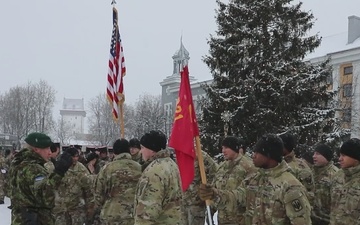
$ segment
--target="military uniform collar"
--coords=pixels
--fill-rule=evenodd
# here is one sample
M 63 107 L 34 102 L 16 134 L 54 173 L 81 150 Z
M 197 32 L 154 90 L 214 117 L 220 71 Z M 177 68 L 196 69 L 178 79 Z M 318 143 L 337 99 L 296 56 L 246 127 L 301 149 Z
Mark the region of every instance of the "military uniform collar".
M 343 169 L 346 179 L 352 179 L 354 177 L 360 176 L 358 175 L 360 172 L 360 164 L 358 165 L 357 166 L 344 169 Z
M 126 159 L 132 159 L 130 153 L 122 153 L 118 155 L 115 155 L 114 159 L 113 160 L 113 161 L 117 160 Z
M 266 176 L 270 176 L 275 177 L 279 176 L 283 173 L 290 170 L 290 168 L 284 160 L 275 167 L 267 169 L 261 168 L 259 170 L 260 174 Z
M 292 152 L 291 152 L 287 155 L 283 157 L 286 162 L 288 163 L 294 161 L 295 157 L 295 154 L 293 150 Z
M 317 166 L 313 166 L 314 170 L 316 173 L 320 173 L 327 170 L 331 167 L 333 166 L 333 161 L 331 161 L 326 164 L 326 165 L 318 167 Z

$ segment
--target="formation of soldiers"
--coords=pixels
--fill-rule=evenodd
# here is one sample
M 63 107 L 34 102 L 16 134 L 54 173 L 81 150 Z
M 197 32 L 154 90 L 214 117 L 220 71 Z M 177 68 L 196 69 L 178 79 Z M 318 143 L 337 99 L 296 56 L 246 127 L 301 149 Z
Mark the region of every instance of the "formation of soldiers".
M 52 142 L 47 135 L 40 133 L 31 133 L 25 138 L 26 146 L 15 155 L 7 154 L 5 158 L 0 158 L 0 204 L 4 204 L 4 196 L 11 198 L 12 225 L 36 224 L 41 225 L 94 225 L 98 224 L 111 225 L 199 225 L 212 218 L 206 218 L 205 200 L 211 200 L 211 213 L 218 212 L 218 224 L 223 225 L 288 225 L 304 225 L 313 224 L 317 225 L 360 224 L 360 140 L 355 138 L 345 141 L 340 149 L 340 169 L 333 164 L 334 151 L 326 144 L 319 144 L 314 147 L 313 164 L 309 166 L 304 160 L 295 157 L 296 140 L 292 134 L 275 135 L 270 133 L 261 137 L 252 149 L 252 158 L 247 152 L 245 141 L 237 137 L 227 136 L 222 141 L 222 152 L 225 160 L 218 165 L 205 151 L 202 151 L 208 184 L 201 184 L 199 164 L 195 161 L 195 178 L 187 190 L 182 192 L 179 171 L 175 160 L 171 156 L 171 151 L 167 146 L 167 137 L 161 131 L 150 131 L 139 139 L 117 139 L 110 149 L 92 149 L 85 155 L 75 146 L 68 147 L 60 153 L 60 144 Z

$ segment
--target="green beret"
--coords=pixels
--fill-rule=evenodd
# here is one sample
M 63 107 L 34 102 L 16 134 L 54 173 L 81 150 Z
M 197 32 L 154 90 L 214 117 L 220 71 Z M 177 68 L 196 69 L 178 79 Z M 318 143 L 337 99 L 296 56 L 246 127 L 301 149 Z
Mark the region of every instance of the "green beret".
M 51 146 L 52 142 L 50 138 L 50 137 L 45 134 L 36 132 L 32 133 L 31 133 L 25 138 L 25 142 L 31 146 L 38 148 L 47 148 Z

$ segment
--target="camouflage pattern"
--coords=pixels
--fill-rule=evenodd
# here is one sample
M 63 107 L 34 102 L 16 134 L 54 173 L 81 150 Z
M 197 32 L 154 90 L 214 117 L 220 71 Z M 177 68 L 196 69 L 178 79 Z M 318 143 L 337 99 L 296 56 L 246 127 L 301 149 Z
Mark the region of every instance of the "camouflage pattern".
M 115 156 L 113 162 L 108 163 L 100 172 L 98 175 L 95 190 L 95 207 L 101 209 L 100 218 L 102 224 L 109 224 L 134 225 L 134 220 L 133 214 L 134 210 L 134 199 L 136 188 L 136 186 L 141 175 L 141 168 L 140 164 L 132 160 L 130 153 L 123 153 Z
M 162 150 L 158 152 L 150 159 L 151 163 L 146 167 L 141 176 L 136 189 L 135 204 L 134 214 L 135 220 L 135 225 L 184 225 L 184 217 L 182 205 L 182 194 L 179 171 L 176 163 L 171 159 L 169 150 Z
M 54 163 L 50 160 L 44 164 L 45 168 L 47 169 L 49 173 L 53 172 L 55 168 L 54 165 Z
M 221 163 L 214 179 L 213 184 L 215 188 L 222 190 L 233 190 L 237 188 L 242 182 L 247 177 L 256 172 L 257 169 L 255 167 L 248 157 L 244 157 L 240 152 L 238 156 L 235 160 L 228 160 Z M 222 208 L 218 210 L 218 220 L 220 224 L 244 224 L 244 217 L 245 207 L 239 205 L 239 207 L 235 209 L 231 210 L 230 208 Z
M 332 181 L 334 180 L 335 175 L 339 169 L 335 166 L 331 160 L 327 165 L 320 167 L 313 167 L 314 174 L 315 186 L 315 192 L 313 209 L 312 214 L 312 223 L 318 225 L 329 224 L 330 220 L 331 192 Z
M 339 170 L 334 179 L 333 184 L 331 200 L 331 204 L 330 225 L 346 225 L 359 224 L 360 218 L 360 165 L 345 169 Z
M 205 202 L 200 199 L 198 195 L 198 187 L 201 183 L 201 179 L 199 165 L 198 160 L 196 160 L 194 165 L 195 169 L 195 174 L 193 182 L 191 183 L 189 187 L 186 191 L 183 196 L 184 200 L 186 221 L 186 225 L 197 225 L 205 222 L 205 215 L 206 207 Z M 207 179 L 207 183 L 211 184 L 215 176 L 218 166 L 217 164 L 206 152 L 202 151 L 204 162 L 205 172 Z
M 95 169 L 94 173 L 97 174 L 98 174 L 103 167 L 108 163 L 110 162 L 108 157 L 105 158 L 96 160 Z
M 307 195 L 308 199 L 309 200 L 311 205 L 313 205 L 314 197 L 314 190 L 315 186 L 314 183 L 314 179 L 311 168 L 308 165 L 305 161 L 305 160 L 300 159 L 295 157 L 295 153 L 291 151 L 291 153 L 285 156 L 284 155 L 284 159 L 289 166 L 293 172 L 293 175 L 303 184 L 307 191 Z
M 77 221 L 77 223 L 75 224 L 84 223 L 86 218 L 85 215 L 91 214 L 94 206 L 94 197 L 92 191 L 92 181 L 90 175 L 88 171 L 83 164 L 77 162 L 76 164 L 69 168 L 58 188 L 56 192 L 55 206 L 53 212 L 56 218 L 56 224 L 70 225 L 74 223 L 69 223 L 69 221 Z M 75 211 L 80 213 L 73 215 L 77 218 L 68 217 L 64 218 L 63 216 L 71 216 Z M 68 221 L 68 223 L 61 223 L 64 221 Z
M 85 211 L 81 209 L 82 210 L 73 210 L 56 214 L 55 217 L 55 225 L 84 225 L 85 221 L 86 215 Z
M 131 155 L 132 159 L 140 164 L 143 164 L 143 161 L 141 151 L 139 151 L 139 152 L 133 155 Z
M 5 159 L 4 157 L 0 155 L 0 200 L 3 201 L 4 201 L 5 193 L 5 186 L 7 170 L 6 166 Z
M 38 225 L 54 225 L 54 218 L 52 214 L 52 210 L 54 206 L 55 198 L 55 194 L 54 190 L 58 187 L 63 177 L 55 173 L 49 174 L 44 166 L 45 162 L 46 162 L 40 155 L 29 149 L 26 148 L 17 153 L 10 167 L 10 176 L 11 194 L 10 192 L 12 207 L 12 225 L 19 225 L 32 224 L 29 222 L 33 222 Z
M 257 173 L 245 179 L 239 187 L 232 191 L 226 190 L 218 190 L 218 195 L 214 200 L 220 209 L 227 208 L 231 208 L 233 211 L 239 208 L 239 204 L 242 207 L 246 207 L 245 218 L 245 225 L 252 225 L 311 225 L 310 213 L 311 215 L 311 207 L 306 195 L 305 187 L 295 178 L 287 164 L 283 162 L 276 167 L 269 169 L 259 169 Z

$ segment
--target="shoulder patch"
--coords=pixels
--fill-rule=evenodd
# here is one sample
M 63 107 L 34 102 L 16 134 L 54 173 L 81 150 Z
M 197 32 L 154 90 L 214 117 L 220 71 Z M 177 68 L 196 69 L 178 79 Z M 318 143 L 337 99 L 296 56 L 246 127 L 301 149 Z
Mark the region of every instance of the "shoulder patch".
M 46 177 L 44 176 L 38 176 L 36 177 L 35 177 L 34 181 L 37 182 L 41 181 Z
M 302 204 L 301 203 L 298 199 L 296 199 L 292 201 L 291 204 L 293 207 L 296 213 L 297 212 L 298 212 L 302 210 L 303 208 Z

